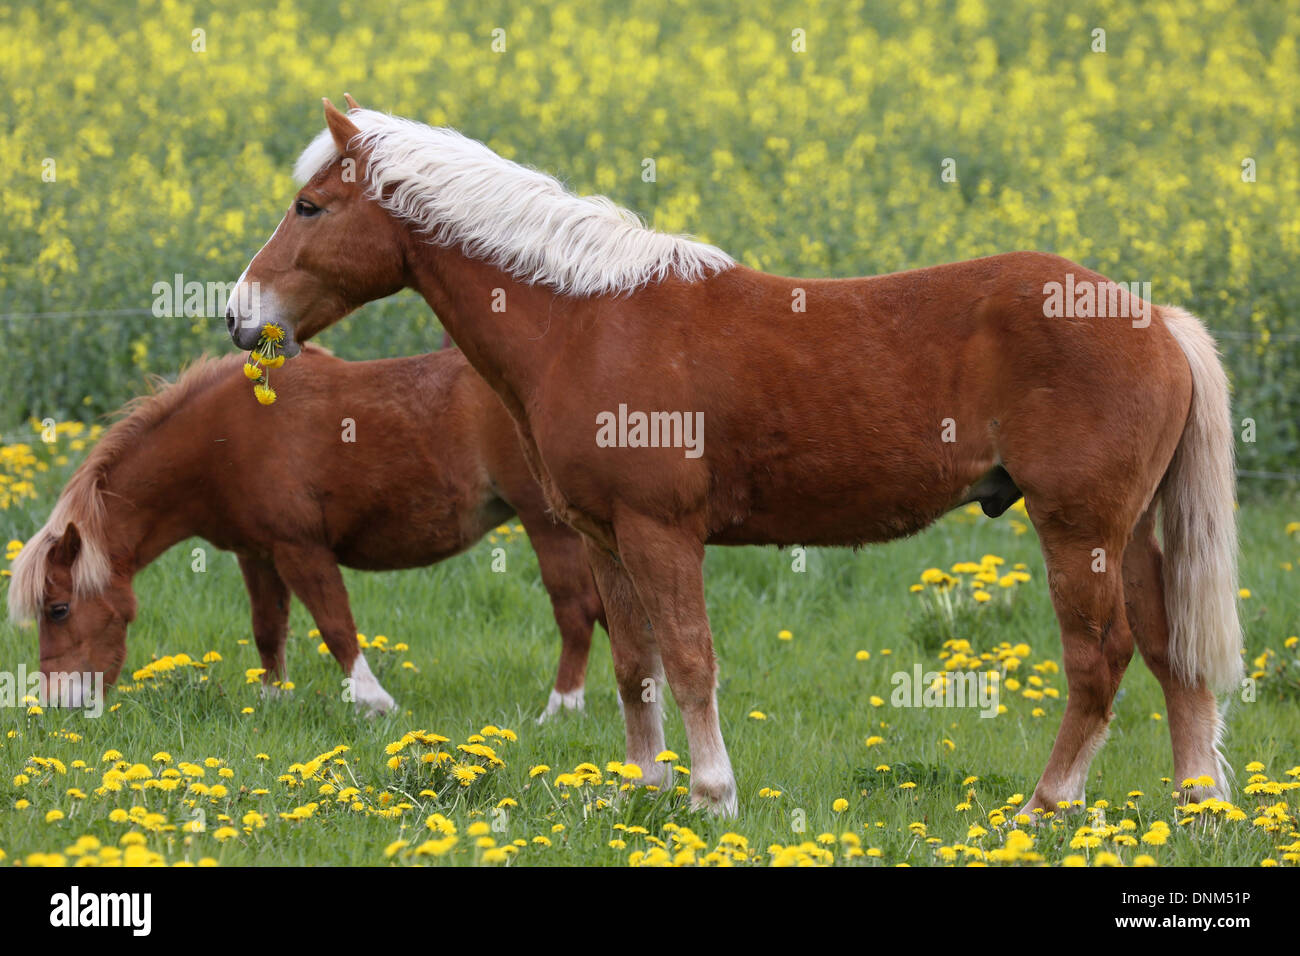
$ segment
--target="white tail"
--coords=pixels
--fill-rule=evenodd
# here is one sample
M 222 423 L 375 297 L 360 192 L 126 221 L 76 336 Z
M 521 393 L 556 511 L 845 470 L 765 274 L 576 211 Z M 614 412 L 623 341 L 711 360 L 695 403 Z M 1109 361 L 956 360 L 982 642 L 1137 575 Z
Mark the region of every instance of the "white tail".
M 1242 637 L 1237 607 L 1237 535 L 1235 509 L 1234 441 L 1227 379 L 1213 340 L 1197 317 L 1180 308 L 1160 306 L 1161 317 L 1187 358 L 1193 381 L 1193 399 L 1184 431 L 1162 484 L 1163 577 L 1169 632 L 1169 656 L 1175 675 L 1190 687 L 1202 683 L 1218 693 L 1238 685 L 1242 672 Z

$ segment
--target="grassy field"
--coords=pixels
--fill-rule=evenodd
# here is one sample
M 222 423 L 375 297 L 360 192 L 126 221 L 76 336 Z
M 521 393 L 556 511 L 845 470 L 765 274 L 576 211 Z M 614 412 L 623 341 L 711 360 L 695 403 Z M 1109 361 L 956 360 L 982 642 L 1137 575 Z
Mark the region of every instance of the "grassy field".
M 1034 533 L 1015 511 L 996 521 L 959 511 L 916 538 L 858 552 L 813 550 L 803 573 L 792 570 L 792 554 L 771 549 L 711 549 L 707 561 L 708 601 L 720 657 L 722 723 L 738 772 L 741 817 L 729 822 L 691 813 L 679 793 L 620 792 L 623 735 L 606 640 L 598 636 L 590 664 L 587 711 L 536 724 L 552 678 L 559 642 L 527 539 L 509 528 L 445 565 L 404 573 L 347 575 L 354 608 L 378 676 L 402 706 L 397 715 L 367 720 L 342 701 L 338 665 L 319 651 L 309 617 L 295 604 L 288 655 L 292 692 L 267 699 L 247 672 L 259 666 L 234 558 L 214 552 L 203 574 L 191 571 L 191 542 L 176 547 L 136 579 L 141 612 L 130 634 L 127 672 L 102 718 L 0 708 L 0 850 L 13 863 L 148 861 L 235 864 L 610 864 L 677 862 L 834 862 L 877 866 L 977 862 L 1287 865 L 1299 860 L 1293 818 L 1300 761 L 1299 571 L 1300 503 L 1291 498 L 1243 505 L 1243 610 L 1255 699 L 1232 704 L 1226 750 L 1238 777 L 1234 805 L 1177 810 L 1162 696 L 1145 666 L 1135 660 L 1118 698 L 1111 738 L 1092 768 L 1087 808 L 1015 837 L 1015 808 L 1031 791 L 1047 756 L 1065 701 L 1059 646 Z M 1006 669 L 999 716 L 985 720 L 976 709 L 895 708 L 891 674 L 941 668 L 955 638 L 1003 660 L 982 667 Z M 1002 558 L 988 603 L 976 604 L 969 572 L 951 593 L 953 614 L 940 614 L 936 588 L 913 590 L 926 570 L 986 559 Z M 35 633 L 0 624 L 0 660 L 36 667 Z M 1 513 L 11 532 L 22 538 L 38 525 L 51 498 Z M 680 719 L 670 705 L 666 737 L 688 765 Z M 39 473 L 41 485 L 57 489 L 70 464 Z M 508 572 L 491 572 L 491 547 L 506 547 Z M 468 786 L 456 782 L 455 766 L 482 766 Z M 1004 580 L 1019 563 L 1029 581 Z

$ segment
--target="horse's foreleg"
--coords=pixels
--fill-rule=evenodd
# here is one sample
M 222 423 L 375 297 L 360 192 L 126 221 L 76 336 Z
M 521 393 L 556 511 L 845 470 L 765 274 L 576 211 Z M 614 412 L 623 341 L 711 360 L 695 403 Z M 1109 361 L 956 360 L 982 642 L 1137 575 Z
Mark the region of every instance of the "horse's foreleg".
M 649 618 L 673 696 L 683 716 L 691 757 L 691 793 L 693 806 L 731 817 L 737 814 L 736 782 L 719 725 L 716 695 L 717 666 L 707 615 L 703 578 L 704 547 L 700 538 L 678 526 L 669 526 L 635 514 L 614 522 L 619 551 Z
M 587 556 L 607 615 L 613 664 L 625 718 L 627 762 L 636 764 L 642 771 L 644 783 L 663 787 L 670 783 L 669 769 L 654 760 L 664 749 L 661 697 L 663 681 L 663 665 L 650 622 L 627 572 L 617 559 L 596 542 L 586 540 Z
M 244 578 L 250 601 L 254 639 L 260 655 L 263 669 L 263 684 L 268 688 L 274 681 L 282 681 L 287 677 L 285 665 L 285 648 L 289 611 L 289 591 L 272 563 L 244 555 L 238 555 L 238 562 Z
M 314 618 L 326 645 L 349 677 L 348 687 L 358 709 L 374 712 L 395 710 L 396 703 L 375 678 L 357 641 L 357 631 L 341 574 L 333 553 L 321 547 L 277 546 L 275 553 L 275 565 L 280 575 Z

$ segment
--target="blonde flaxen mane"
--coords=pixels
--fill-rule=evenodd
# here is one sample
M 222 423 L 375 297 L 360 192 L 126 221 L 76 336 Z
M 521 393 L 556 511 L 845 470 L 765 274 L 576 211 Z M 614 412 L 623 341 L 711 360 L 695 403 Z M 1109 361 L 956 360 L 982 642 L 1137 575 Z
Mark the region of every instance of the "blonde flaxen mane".
M 65 487 L 45 525 L 29 540 L 13 563 L 8 598 L 10 620 L 17 622 L 33 619 L 43 607 L 50 554 L 70 523 L 77 525 L 82 545 L 72 568 L 73 593 L 80 598 L 97 594 L 107 586 L 112 572 L 105 525 L 104 481 L 109 471 L 125 452 L 137 446 L 146 434 L 170 416 L 174 410 L 224 375 L 230 375 L 239 356 L 225 356 L 217 358 L 202 357 L 186 369 L 173 384 L 161 379 L 153 380 L 151 391 L 128 402 L 119 412 L 122 417 L 105 433 Z
M 373 110 L 353 109 L 347 115 L 361 132 L 350 144 L 367 151 L 367 192 L 388 210 L 443 245 L 458 245 L 467 255 L 493 263 L 523 282 L 547 284 L 561 293 L 579 296 L 626 293 L 672 276 L 693 282 L 735 265 L 734 260 L 719 248 L 686 237 L 661 233 L 646 227 L 636 215 L 602 196 L 576 196 L 550 175 L 505 159 L 481 143 L 449 128 L 436 128 Z M 340 156 L 329 129 L 324 131 L 303 151 L 294 168 L 294 178 L 303 185 Z

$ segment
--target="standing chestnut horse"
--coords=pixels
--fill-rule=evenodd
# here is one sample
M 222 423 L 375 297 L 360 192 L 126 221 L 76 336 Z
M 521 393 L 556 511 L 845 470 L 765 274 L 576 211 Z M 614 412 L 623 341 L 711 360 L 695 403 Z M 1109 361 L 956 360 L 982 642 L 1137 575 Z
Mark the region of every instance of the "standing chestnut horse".
M 1241 639 L 1236 611 L 1233 449 L 1226 380 L 1210 337 L 1193 315 L 1123 295 L 1122 303 L 1146 321 L 1098 317 L 1086 306 L 1056 317 L 1048 289 L 1108 288 L 1102 276 L 1056 256 L 1023 252 L 875 277 L 831 280 L 782 278 L 745 268 L 714 247 L 653 231 L 606 199 L 576 197 L 544 173 L 517 165 L 458 133 L 356 107 L 345 116 L 326 101 L 326 129 L 301 155 L 294 174 L 303 185 L 276 231 L 243 274 L 227 318 L 235 342 L 249 349 L 267 321 L 291 330 L 287 351 L 365 302 L 413 286 L 511 412 L 553 510 L 583 534 L 606 611 L 627 726 L 627 756 L 655 783 L 663 782 L 659 685 L 664 674 L 683 716 L 692 758 L 692 802 L 729 814 L 736 811 L 736 785 L 717 719 L 714 654 L 701 575 L 705 544 L 858 545 L 913 534 L 952 508 L 976 500 L 997 514 L 1022 494 L 1040 540 L 1063 643 L 1069 697 L 1052 753 L 1027 808 L 1046 812 L 1082 797 L 1089 764 L 1107 732 L 1115 693 L 1136 642 L 1167 696 L 1176 775 L 1215 781 L 1187 791 L 1193 798 L 1224 791 L 1215 691 L 1232 685 L 1239 671 Z M 1163 508 L 1164 556 L 1154 534 L 1158 502 Z
M 130 404 L 129 414 L 106 433 L 68 483 L 48 521 L 15 560 L 8 600 L 14 619 L 38 618 L 41 672 L 99 672 L 113 684 L 126 658 L 126 628 L 136 614 L 132 577 L 173 545 L 194 535 L 237 554 L 251 602 L 254 636 L 268 683 L 283 678 L 290 592 L 297 595 L 315 619 L 324 642 L 352 681 L 358 709 L 390 710 L 395 703 L 375 679 L 362 653 L 339 565 L 372 571 L 421 567 L 460 553 L 516 513 L 529 535 L 562 637 L 561 665 L 544 717 L 563 707 L 581 707 L 593 623 L 604 615 L 579 534 L 547 516 L 545 501 L 522 456 L 517 429 L 497 398 L 456 350 L 391 361 L 346 362 L 314 348 L 275 374 L 282 398 L 270 408 L 257 404 L 236 355 L 196 363 L 172 385 Z

